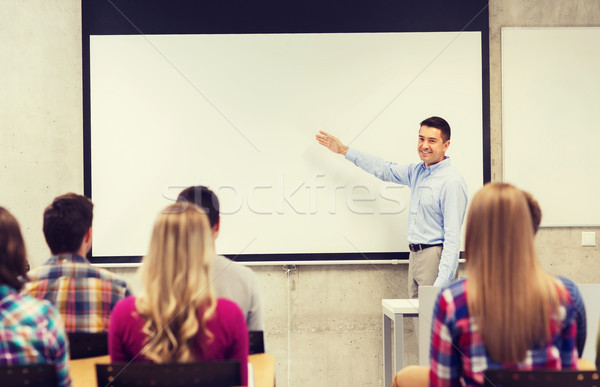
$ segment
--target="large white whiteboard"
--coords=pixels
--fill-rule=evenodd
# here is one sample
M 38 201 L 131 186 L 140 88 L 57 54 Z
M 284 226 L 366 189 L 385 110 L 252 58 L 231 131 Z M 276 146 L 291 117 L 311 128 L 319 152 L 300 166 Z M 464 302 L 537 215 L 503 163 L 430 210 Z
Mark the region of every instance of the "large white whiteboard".
M 539 200 L 543 213 L 542 226 L 600 226 L 600 160 L 597 149 L 600 143 L 600 124 L 597 116 L 600 106 L 600 28 L 502 28 L 502 92 L 503 166 L 504 180 L 529 191 Z
M 453 129 L 449 152 L 453 165 L 463 173 L 471 195 L 483 184 L 481 32 L 441 32 L 437 33 L 256 34 L 236 35 L 107 35 L 90 37 L 91 134 L 92 198 L 96 206 L 94 224 L 94 256 L 134 256 L 146 253 L 154 217 L 188 185 L 204 184 L 216 191 L 222 204 L 222 229 L 216 245 L 221 254 L 260 254 L 398 252 L 407 251 L 406 231 L 409 190 L 405 187 L 383 183 L 317 144 L 314 136 L 318 130 L 327 130 L 359 149 L 399 163 L 418 162 L 416 147 L 419 121 L 434 114 L 447 118 Z

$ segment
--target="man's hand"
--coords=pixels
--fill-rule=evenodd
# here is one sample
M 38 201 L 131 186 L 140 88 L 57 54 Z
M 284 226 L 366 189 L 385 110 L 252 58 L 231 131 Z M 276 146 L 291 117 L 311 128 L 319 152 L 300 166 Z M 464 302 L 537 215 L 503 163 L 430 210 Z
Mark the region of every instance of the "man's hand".
M 349 147 L 344 145 L 338 138 L 334 136 L 323 131 L 319 131 L 319 134 L 316 135 L 316 138 L 319 143 L 334 152 L 340 154 L 345 155 Z

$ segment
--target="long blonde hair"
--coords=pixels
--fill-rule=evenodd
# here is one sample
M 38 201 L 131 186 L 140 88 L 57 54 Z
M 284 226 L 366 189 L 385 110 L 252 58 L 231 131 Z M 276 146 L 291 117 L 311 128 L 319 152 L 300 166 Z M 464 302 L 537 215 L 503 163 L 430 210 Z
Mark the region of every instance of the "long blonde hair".
M 188 203 L 177 203 L 169 206 L 159 214 L 154 226 L 149 250 L 143 261 L 141 277 L 146 291 L 135 301 L 139 313 L 145 320 L 144 331 L 149 339 L 142 354 L 156 363 L 171 362 L 187 362 L 196 360 L 192 348 L 198 334 L 210 339 L 212 334 L 206 329 L 206 321 L 214 313 L 216 302 L 209 281 L 210 264 L 214 256 L 214 244 L 207 216 L 200 208 Z
M 492 359 L 498 362 L 520 362 L 524 360 L 527 350 L 538 345 L 544 345 L 550 337 L 549 326 L 550 321 L 556 314 L 565 290 L 556 279 L 543 271 L 535 253 L 532 220 L 526 199 L 521 191 L 510 184 L 498 183 L 488 183 L 475 195 L 471 203 L 467 219 L 465 252 L 466 260 L 468 306 L 470 314 L 474 318 L 486 348 Z

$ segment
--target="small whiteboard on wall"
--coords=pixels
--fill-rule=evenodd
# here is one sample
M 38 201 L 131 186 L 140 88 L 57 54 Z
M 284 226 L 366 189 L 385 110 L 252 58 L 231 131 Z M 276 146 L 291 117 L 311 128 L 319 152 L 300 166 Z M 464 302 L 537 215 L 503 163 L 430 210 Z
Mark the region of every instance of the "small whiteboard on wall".
M 600 224 L 600 106 L 600 28 L 502 28 L 502 98 L 503 168 L 504 180 L 532 193 L 539 200 L 543 213 L 542 226 L 596 226 Z

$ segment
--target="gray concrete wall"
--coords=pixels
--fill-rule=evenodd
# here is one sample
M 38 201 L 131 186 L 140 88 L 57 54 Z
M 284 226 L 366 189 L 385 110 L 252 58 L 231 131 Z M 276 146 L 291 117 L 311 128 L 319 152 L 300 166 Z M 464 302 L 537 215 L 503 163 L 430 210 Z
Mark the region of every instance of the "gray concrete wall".
M 70 191 L 82 193 L 83 189 L 82 90 L 81 9 L 79 1 L 71 0 L 46 1 L 32 0 L 3 0 L 0 4 L 0 204 L 12 211 L 21 224 L 32 264 L 40 263 L 49 253 L 41 233 L 43 209 L 58 195 Z
M 7 207 L 17 216 L 23 228 L 32 265 L 40 264 L 49 255 L 41 231 L 41 216 L 43 209 L 56 195 L 70 191 L 82 193 L 83 186 L 82 143 L 81 28 L 80 2 L 75 0 L 3 0 L 0 4 L 0 130 L 0 205 Z M 278 387 L 351 385 L 360 386 L 379 386 L 383 385 L 380 299 L 385 298 L 405 298 L 406 265 L 367 265 L 346 266 L 301 266 L 288 273 L 279 266 L 254 268 L 262 287 L 269 352 L 275 355 Z M 490 26 L 492 180 L 502 179 L 500 27 L 505 26 L 600 26 L 600 3 L 596 0 L 499 0 L 489 2 Z M 537 240 L 539 256 L 548 272 L 566 275 L 580 283 L 600 283 L 600 252 L 598 247 L 581 247 L 581 231 L 600 232 L 600 228 L 554 228 L 540 230 Z M 417 364 L 418 353 L 414 322 L 409 320 L 405 333 L 406 363 Z M 118 273 L 129 279 L 134 269 L 118 269 Z

